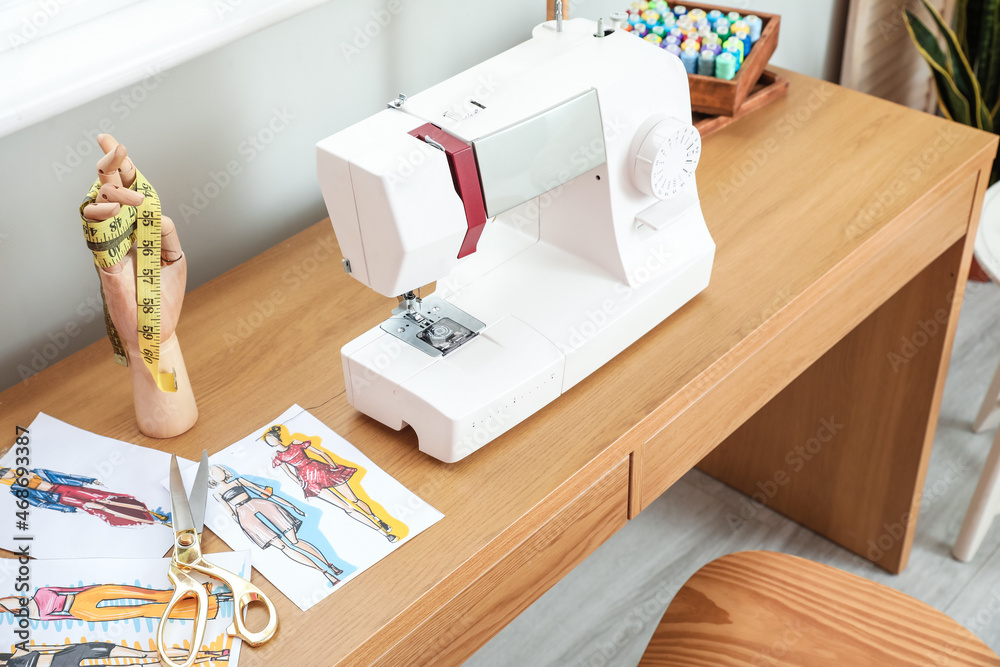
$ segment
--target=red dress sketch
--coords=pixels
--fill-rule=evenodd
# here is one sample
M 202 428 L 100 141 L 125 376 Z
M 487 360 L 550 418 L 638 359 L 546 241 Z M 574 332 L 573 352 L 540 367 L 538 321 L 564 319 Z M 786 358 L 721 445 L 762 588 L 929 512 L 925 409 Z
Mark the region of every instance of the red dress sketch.
M 392 527 L 375 514 L 367 502 L 361 499 L 351 487 L 350 480 L 358 470 L 352 467 L 339 464 L 322 448 L 313 446 L 311 440 L 300 441 L 282 433 L 283 425 L 274 425 L 263 436 L 265 443 L 276 449 L 272 462 L 273 467 L 281 467 L 290 477 L 298 482 L 306 499 L 316 497 L 341 509 L 351 518 L 384 535 L 389 542 L 396 542 L 400 538 L 392 532 Z M 310 450 L 317 458 L 309 457 Z
M 323 489 L 347 483 L 353 475 L 357 472 L 356 468 L 340 465 L 335 463 L 331 465 L 310 458 L 305 451 L 312 443 L 308 440 L 303 442 L 294 442 L 288 445 L 286 450 L 278 450 L 273 457 L 273 467 L 277 467 L 284 463 L 295 469 L 302 483 L 304 495 L 308 497 L 319 496 Z
M 27 470 L 27 487 L 15 486 L 17 480 L 14 470 L 0 467 L 0 484 L 9 485 L 11 494 L 24 499 L 32 506 L 67 513 L 74 513 L 79 510 L 96 517 L 114 527 L 134 526 L 169 522 L 169 516 L 149 509 L 144 503 L 131 495 L 98 488 L 101 484 L 96 478 L 64 473 L 40 468 Z
M 60 505 L 79 509 L 100 519 L 111 526 L 131 526 L 159 522 L 142 502 L 131 496 L 92 488 L 54 484 L 49 488 L 49 492 L 58 496 Z M 112 505 L 118 514 L 107 511 Z

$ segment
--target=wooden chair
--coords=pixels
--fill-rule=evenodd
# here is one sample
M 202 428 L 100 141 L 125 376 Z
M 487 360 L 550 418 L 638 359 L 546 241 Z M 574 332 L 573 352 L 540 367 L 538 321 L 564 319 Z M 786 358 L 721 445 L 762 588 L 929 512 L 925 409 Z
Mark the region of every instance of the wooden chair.
M 961 561 L 971 561 L 1000 509 L 1000 432 L 998 432 L 966 514 L 953 550 L 954 557 Z M 975 245 L 975 255 L 981 267 L 996 284 L 1000 285 L 1000 187 L 994 186 L 986 192 Z M 1000 367 L 998 367 L 973 425 L 973 431 L 978 432 L 997 427 L 1000 422 Z
M 841 570 L 789 555 L 760 551 L 730 554 L 710 562 L 691 577 L 679 591 L 664 614 L 640 662 L 640 667 L 688 666 L 781 665 L 811 667 L 855 667 L 900 665 L 999 666 L 1000 658 L 969 631 L 939 611 L 893 589 Z

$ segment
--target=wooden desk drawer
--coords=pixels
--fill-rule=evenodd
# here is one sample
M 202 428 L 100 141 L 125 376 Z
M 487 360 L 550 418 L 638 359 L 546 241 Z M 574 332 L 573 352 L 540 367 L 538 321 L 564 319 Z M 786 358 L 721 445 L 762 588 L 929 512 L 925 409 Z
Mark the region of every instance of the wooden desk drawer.
M 702 385 L 701 394 L 681 412 L 651 416 L 663 421 L 657 432 L 646 440 L 634 457 L 630 517 L 634 517 L 817 360 L 966 234 L 977 187 L 977 174 L 966 171 L 949 179 L 923 212 L 910 220 L 896 219 L 882 233 L 897 235 L 865 259 L 855 260 L 849 275 L 833 287 L 818 282 L 784 308 L 794 311 L 795 317 L 774 326 L 764 321 L 740 359 L 721 360 L 693 382 Z M 778 312 L 776 321 L 787 314 Z
M 380 665 L 433 665 L 437 667 L 460 664 L 624 525 L 627 519 L 629 462 L 625 458 L 553 516 L 532 534 L 464 589 L 374 663 Z

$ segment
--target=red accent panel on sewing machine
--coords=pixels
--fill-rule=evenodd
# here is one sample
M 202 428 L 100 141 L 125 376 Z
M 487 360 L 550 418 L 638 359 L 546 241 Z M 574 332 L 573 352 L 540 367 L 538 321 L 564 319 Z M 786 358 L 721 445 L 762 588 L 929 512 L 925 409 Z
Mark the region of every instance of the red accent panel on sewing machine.
M 447 156 L 456 190 L 462 200 L 467 218 L 468 229 L 457 258 L 462 258 L 476 251 L 478 241 L 486 224 L 486 213 L 479 175 L 472 146 L 465 142 L 449 134 L 431 123 L 427 123 L 408 133 L 423 141 L 429 139 L 443 147 Z

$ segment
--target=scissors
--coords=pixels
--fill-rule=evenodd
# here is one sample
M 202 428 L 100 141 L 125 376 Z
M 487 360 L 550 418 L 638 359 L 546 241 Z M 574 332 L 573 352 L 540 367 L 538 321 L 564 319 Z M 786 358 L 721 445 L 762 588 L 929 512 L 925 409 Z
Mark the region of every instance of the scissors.
M 170 472 L 170 488 L 173 526 L 175 533 L 175 547 L 167 576 L 176 589 L 161 618 L 157 634 L 157 649 L 162 662 L 170 667 L 190 667 L 195 661 L 203 641 L 208 619 L 209 601 L 205 585 L 191 575 L 197 571 L 223 583 L 231 590 L 235 607 L 232 623 L 226 633 L 237 637 L 254 647 L 271 640 L 277 629 L 277 615 L 273 604 L 262 591 L 245 579 L 236 574 L 214 565 L 203 559 L 201 551 L 201 539 L 208 494 L 208 452 L 203 451 L 200 464 L 193 484 L 190 500 L 185 491 L 176 456 L 172 456 Z M 182 663 L 176 663 L 167 654 L 168 646 L 164 639 L 164 630 L 175 606 L 183 600 L 192 597 L 197 599 L 194 636 L 188 656 Z M 268 619 L 267 626 L 257 632 L 251 632 L 244 623 L 244 609 L 253 601 L 260 601 L 267 607 Z

